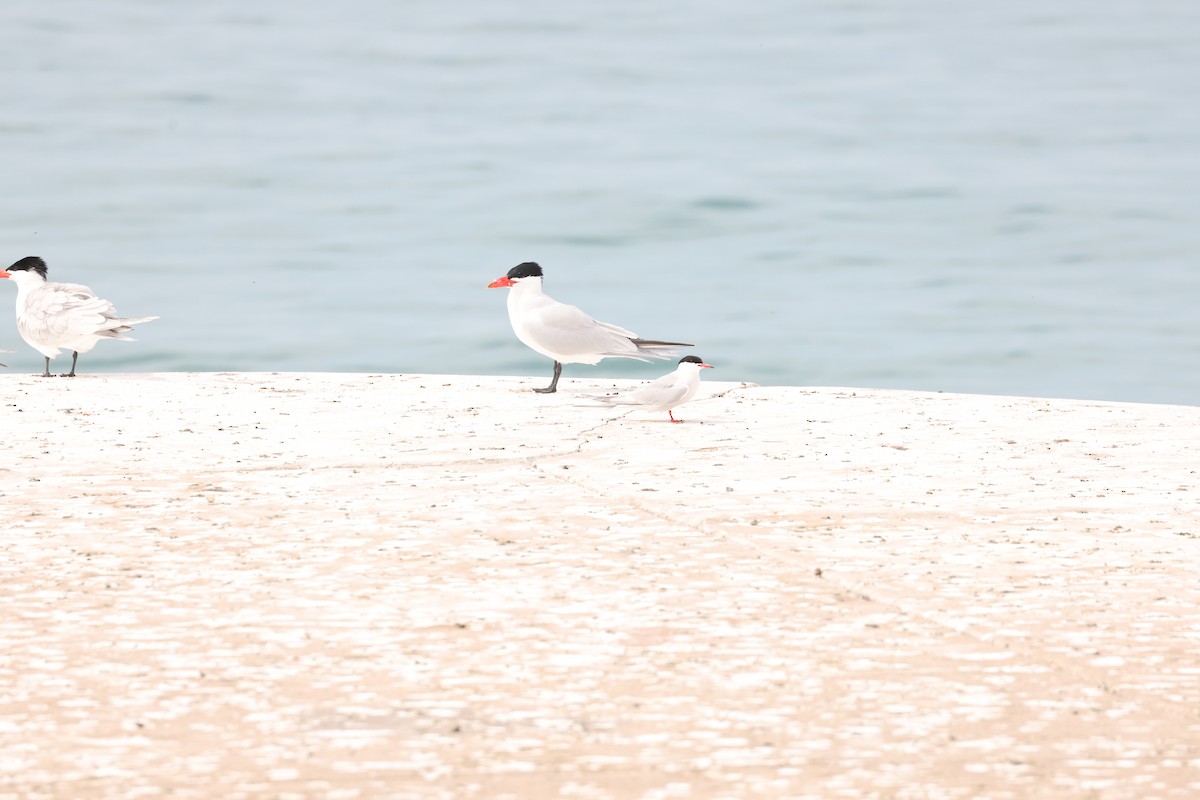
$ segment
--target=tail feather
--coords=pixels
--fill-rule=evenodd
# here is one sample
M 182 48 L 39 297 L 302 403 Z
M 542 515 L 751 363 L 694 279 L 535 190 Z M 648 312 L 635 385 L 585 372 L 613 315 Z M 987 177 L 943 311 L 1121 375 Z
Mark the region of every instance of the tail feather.
M 669 359 L 679 354 L 677 348 L 695 346 L 689 343 L 682 343 L 634 338 L 629 340 L 638 348 L 638 353 L 646 355 L 652 358 Z
M 112 327 L 97 331 L 95 335 L 110 338 L 127 341 L 136 341 L 131 337 L 121 335 L 132 330 L 134 325 L 155 320 L 159 318 L 158 316 L 148 316 L 150 317 L 130 318 L 120 318 L 110 320 L 116 324 Z
M 630 340 L 640 347 L 691 347 L 695 345 L 688 343 L 682 343 L 642 339 L 638 338 L 634 338 Z
M 586 394 L 581 397 L 609 406 L 628 404 L 628 402 L 621 399 L 619 395 L 600 395 Z
M 116 322 L 119 325 L 125 327 L 140 324 L 159 319 L 159 316 L 146 316 L 148 317 L 128 318 L 119 318 L 112 321 Z

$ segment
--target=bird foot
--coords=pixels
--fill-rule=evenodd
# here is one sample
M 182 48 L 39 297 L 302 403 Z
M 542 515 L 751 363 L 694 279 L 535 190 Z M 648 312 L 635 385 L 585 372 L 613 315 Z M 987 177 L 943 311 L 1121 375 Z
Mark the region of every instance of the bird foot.
M 556 393 L 556 387 L 544 387 L 542 388 L 535 388 L 532 390 L 536 393 Z
M 77 376 L 73 371 L 69 373 L 62 373 L 57 376 L 60 377 L 67 377 L 72 378 Z M 43 377 L 51 377 L 50 375 L 46 375 Z

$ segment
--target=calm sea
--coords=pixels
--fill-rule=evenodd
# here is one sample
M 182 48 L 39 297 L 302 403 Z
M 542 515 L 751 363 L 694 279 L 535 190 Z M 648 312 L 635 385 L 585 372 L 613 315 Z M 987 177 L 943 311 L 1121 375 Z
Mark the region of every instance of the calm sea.
M 52 278 L 89 284 L 128 315 L 160 314 L 132 343 L 105 343 L 81 360 L 81 370 L 281 370 L 525 374 L 547 380 L 550 364 L 515 341 L 508 327 L 503 293 L 483 286 L 521 260 L 541 261 L 550 294 L 645 336 L 693 341 L 718 378 L 773 384 L 862 386 L 1182 403 L 1200 402 L 1200 4 L 1193 0 L 1013 0 L 969 3 L 956 0 L 617 0 L 601 3 L 404 0 L 157 2 L 153 0 L 6 0 L 0 7 L 4 60 L 0 130 L 0 228 L 5 264 L 31 253 L 48 259 Z M 596 367 L 567 366 L 566 377 L 653 376 L 668 366 L 608 361 Z M 0 331 L 11 373 L 41 368 L 5 312 Z

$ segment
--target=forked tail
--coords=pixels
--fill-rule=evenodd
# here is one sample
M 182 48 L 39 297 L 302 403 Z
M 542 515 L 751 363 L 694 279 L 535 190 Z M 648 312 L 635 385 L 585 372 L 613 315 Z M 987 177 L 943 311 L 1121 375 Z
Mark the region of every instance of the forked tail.
M 121 318 L 114 321 L 121 326 L 131 326 L 159 319 L 161 317 L 155 316 L 146 316 L 148 317 L 130 318 Z
M 96 335 L 111 338 L 128 341 L 135 341 L 130 337 L 122 335 L 129 331 L 133 330 L 133 325 L 139 324 L 159 319 L 159 316 L 147 316 L 149 317 L 131 318 L 122 318 L 109 320 L 114 323 L 113 327 L 96 332 Z

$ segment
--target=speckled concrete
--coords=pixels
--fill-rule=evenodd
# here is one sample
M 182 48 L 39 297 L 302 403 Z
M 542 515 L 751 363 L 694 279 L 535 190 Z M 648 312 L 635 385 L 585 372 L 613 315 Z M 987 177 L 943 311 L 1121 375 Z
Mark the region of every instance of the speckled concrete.
M 660 415 L 592 407 L 573 397 L 614 383 L 573 379 L 548 398 L 525 391 L 542 379 L 372 375 L 162 374 L 43 379 L 0 374 L 0 798 L 502 798 L 1194 798 L 1200 790 L 1200 408 L 856 390 L 747 387 L 708 382 L 672 426 Z

